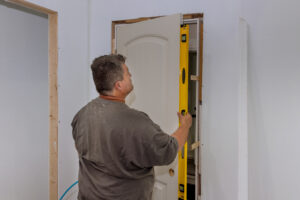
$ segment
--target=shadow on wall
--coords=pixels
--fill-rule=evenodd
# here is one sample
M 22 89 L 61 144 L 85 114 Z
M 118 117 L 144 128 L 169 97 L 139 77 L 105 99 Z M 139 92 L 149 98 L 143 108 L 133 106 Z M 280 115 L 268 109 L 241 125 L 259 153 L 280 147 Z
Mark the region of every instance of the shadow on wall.
M 259 82 L 255 78 L 259 76 L 254 72 L 249 72 L 249 82 L 248 111 L 248 156 L 248 162 L 249 190 L 249 199 L 275 199 L 271 192 L 265 191 L 265 186 L 269 184 L 268 180 L 276 179 L 276 177 L 272 177 L 271 170 L 273 166 L 267 165 L 272 162 L 270 162 L 270 148 L 266 137 L 265 116 L 263 112 L 261 97 L 260 87 L 254 88 L 253 82 Z
M 34 10 L 30 9 L 20 6 L 19 6 L 15 4 L 10 3 L 3 0 L 0 0 L 0 6 L 4 6 L 9 8 L 18 10 L 20 11 L 29 13 L 37 16 L 42 17 L 46 19 L 48 18 L 48 15 L 43 13 L 38 12 Z

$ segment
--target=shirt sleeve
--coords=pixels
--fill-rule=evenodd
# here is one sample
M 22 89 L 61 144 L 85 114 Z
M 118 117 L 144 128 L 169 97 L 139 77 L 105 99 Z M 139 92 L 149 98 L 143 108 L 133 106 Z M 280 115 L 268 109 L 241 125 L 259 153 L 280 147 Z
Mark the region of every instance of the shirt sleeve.
M 134 127 L 126 140 L 125 156 L 127 160 L 127 164 L 130 166 L 136 166 L 142 168 L 152 167 L 154 166 L 167 165 L 174 161 L 176 157 L 178 150 L 178 143 L 176 139 L 162 131 L 160 127 L 156 124 L 144 113 L 140 113 L 139 118 L 135 120 L 135 127 Z

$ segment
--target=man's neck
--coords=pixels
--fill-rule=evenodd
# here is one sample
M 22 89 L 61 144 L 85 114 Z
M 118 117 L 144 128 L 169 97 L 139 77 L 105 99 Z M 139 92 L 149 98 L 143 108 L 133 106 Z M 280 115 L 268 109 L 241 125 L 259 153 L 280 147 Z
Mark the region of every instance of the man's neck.
M 125 98 L 120 97 L 111 95 L 110 94 L 108 95 L 104 95 L 100 94 L 100 98 L 112 101 L 115 101 L 125 103 Z

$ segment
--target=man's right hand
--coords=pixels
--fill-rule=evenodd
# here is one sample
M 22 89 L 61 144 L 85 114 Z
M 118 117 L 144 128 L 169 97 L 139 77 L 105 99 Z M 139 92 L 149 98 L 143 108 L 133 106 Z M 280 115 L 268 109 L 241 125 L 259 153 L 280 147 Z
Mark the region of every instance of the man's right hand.
M 178 151 L 183 147 L 186 141 L 188 136 L 189 130 L 192 124 L 192 118 L 190 114 L 188 113 L 184 115 L 177 113 L 179 119 L 180 125 L 176 131 L 170 136 L 175 137 L 178 143 Z
M 181 113 L 177 112 L 177 113 L 179 120 L 181 126 L 186 126 L 184 127 L 190 128 L 192 124 L 192 116 L 188 113 L 187 113 L 183 115 Z

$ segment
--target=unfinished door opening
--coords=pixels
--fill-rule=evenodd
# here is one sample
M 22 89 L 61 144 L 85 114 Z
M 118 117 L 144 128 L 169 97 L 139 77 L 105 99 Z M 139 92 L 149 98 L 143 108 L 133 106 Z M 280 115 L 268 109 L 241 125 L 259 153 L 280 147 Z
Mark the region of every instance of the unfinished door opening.
M 200 197 L 201 193 L 200 158 L 200 131 L 199 127 L 200 123 L 199 115 L 200 117 L 201 95 L 200 97 L 201 89 L 201 78 L 200 57 L 200 53 L 199 49 L 201 48 L 199 40 L 201 39 L 201 35 L 202 25 L 202 21 L 198 19 L 194 20 L 186 20 L 185 22 L 189 27 L 189 35 L 188 64 L 189 69 L 188 72 L 188 111 L 192 116 L 193 122 L 190 131 L 187 143 L 188 148 L 187 149 L 187 200 L 196 200 Z
M 154 200 L 165 199 L 199 199 L 201 192 L 200 147 L 200 121 L 199 117 L 200 115 L 202 76 L 202 52 L 203 30 L 203 14 L 185 14 L 182 21 L 177 21 L 177 28 L 180 29 L 180 24 L 187 24 L 191 27 L 189 35 L 191 36 L 189 42 L 189 73 L 186 77 L 189 83 L 188 96 L 189 101 L 188 110 L 193 116 L 193 124 L 189 136 L 188 143 L 187 170 L 184 174 L 184 186 L 185 196 L 179 197 L 180 185 L 177 178 L 179 172 L 178 165 L 174 166 L 170 165 L 165 167 L 167 169 L 158 171 L 158 176 L 167 178 L 167 182 L 162 182 L 159 178 L 156 181 L 153 198 Z M 152 78 L 153 81 L 161 81 L 162 75 L 157 76 L 158 73 L 162 73 L 167 80 L 171 76 L 178 80 L 172 86 L 168 83 L 158 86 L 170 90 L 179 89 L 179 68 L 170 68 L 166 71 L 157 68 L 158 65 L 164 66 L 164 62 L 157 61 L 157 64 L 151 65 L 147 64 L 148 67 L 141 69 L 145 63 L 152 62 L 157 59 L 165 59 L 166 51 L 163 50 L 165 45 L 170 45 L 166 42 L 160 43 L 160 39 L 156 40 L 154 38 L 165 38 L 169 31 L 175 29 L 168 26 L 172 23 L 164 24 L 167 26 L 160 28 L 170 30 L 164 35 L 160 35 L 161 31 L 156 33 L 151 25 L 159 23 L 159 20 L 152 20 L 160 17 L 148 17 L 146 18 L 112 21 L 112 38 L 111 42 L 112 48 L 112 53 L 116 53 L 117 48 L 119 53 L 124 53 L 129 55 L 129 70 L 132 63 L 138 70 L 141 78 L 134 84 L 145 84 L 145 79 Z M 175 102 L 179 103 L 179 98 L 174 95 L 163 97 L 164 98 L 170 99 L 169 103 Z M 177 56 L 173 56 L 170 61 L 179 60 L 179 32 L 175 32 L 178 33 L 178 53 L 172 54 Z M 154 96 L 150 95 L 145 101 L 151 99 L 152 103 L 158 101 L 154 97 L 159 93 L 152 91 Z M 150 82 L 143 88 L 149 88 L 143 93 L 138 93 L 141 95 L 151 92 L 148 85 L 156 85 Z M 160 44 L 162 51 L 159 46 L 156 51 L 152 54 L 148 47 L 154 47 Z M 132 58 L 136 56 L 143 57 L 143 62 Z M 162 17 L 160 26 L 165 23 L 167 18 Z M 119 40 L 123 33 L 126 33 L 125 39 Z M 150 23 L 137 23 L 148 20 Z M 166 193 L 175 192 L 173 196 Z M 177 74 L 172 71 L 178 71 L 178 76 L 174 74 Z M 136 24 L 132 26 L 127 26 L 127 24 Z M 147 54 L 141 54 L 142 51 L 147 52 Z M 162 105 L 156 105 L 164 109 Z M 174 110 L 180 110 L 177 106 Z M 155 69 L 156 73 L 150 71 Z M 129 31 L 132 27 L 135 30 Z M 141 31 L 141 34 L 135 33 Z M 125 46 L 129 44 L 130 48 Z M 142 48 L 144 44 L 146 49 Z M 137 73 L 132 77 L 136 77 Z M 169 50 L 173 48 L 168 47 Z M 167 183 L 172 182 L 176 184 Z M 148 24 L 151 28 L 147 27 Z M 152 87 L 154 91 L 156 89 Z

